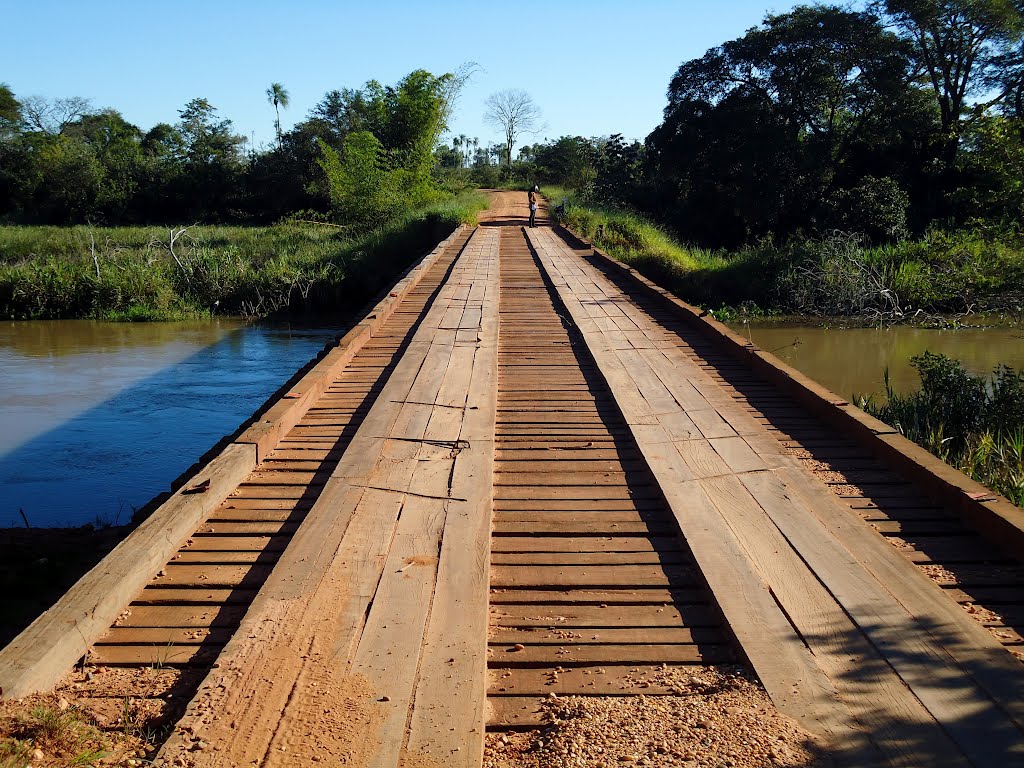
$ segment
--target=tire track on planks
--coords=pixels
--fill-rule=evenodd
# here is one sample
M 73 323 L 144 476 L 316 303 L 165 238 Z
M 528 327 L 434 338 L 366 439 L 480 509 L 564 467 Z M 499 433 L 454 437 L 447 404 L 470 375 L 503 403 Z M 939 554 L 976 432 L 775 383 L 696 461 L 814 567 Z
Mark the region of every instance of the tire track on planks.
M 155 580 L 134 598 L 128 609 L 90 651 L 88 664 L 118 668 L 119 687 L 108 694 L 113 700 L 128 696 L 125 674 L 165 668 L 180 670 L 181 676 L 169 691 L 141 677 L 132 697 L 158 705 L 171 694 L 180 707 L 186 704 L 246 614 L 247 609 L 325 485 L 404 352 L 416 330 L 473 232 L 468 229 L 454 240 L 376 334 L 359 350 L 337 379 L 246 480 L 232 493 L 171 559 Z M 102 685 L 89 693 L 93 699 L 103 697 Z
M 729 637 L 686 545 L 585 346 L 570 333 L 519 228 L 503 228 L 501 245 L 501 309 L 491 585 L 489 727 L 495 730 L 539 725 L 538 702 L 549 695 L 658 695 L 671 691 L 645 681 L 644 675 L 663 664 L 696 668 L 733 659 Z

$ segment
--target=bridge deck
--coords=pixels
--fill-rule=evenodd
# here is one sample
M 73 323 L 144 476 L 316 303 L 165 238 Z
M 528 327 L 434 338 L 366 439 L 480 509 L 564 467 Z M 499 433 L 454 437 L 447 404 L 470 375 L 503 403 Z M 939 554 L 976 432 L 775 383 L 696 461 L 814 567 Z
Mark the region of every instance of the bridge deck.
M 827 426 L 624 273 L 545 227 L 527 230 L 510 219 L 453 238 L 400 302 L 246 479 L 209 516 L 91 649 L 91 663 L 130 668 L 157 665 L 195 669 L 204 675 L 162 757 L 195 765 L 288 765 L 310 753 L 359 765 L 481 765 L 485 729 L 536 727 L 549 695 L 668 695 L 673 691 L 646 678 L 662 665 L 696 668 L 731 660 L 751 665 L 776 706 L 824 741 L 838 765 L 990 766 L 1024 759 L 1024 669 L 1011 652 L 1021 646 L 1024 565 L 848 435 Z M 11 647 L 0 654 L 0 679 L 13 669 Z

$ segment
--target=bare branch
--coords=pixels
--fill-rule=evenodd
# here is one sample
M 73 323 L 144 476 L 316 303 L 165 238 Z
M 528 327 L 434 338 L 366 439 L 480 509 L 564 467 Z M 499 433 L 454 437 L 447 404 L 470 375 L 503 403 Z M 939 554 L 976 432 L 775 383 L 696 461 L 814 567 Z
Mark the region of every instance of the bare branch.
M 50 101 L 40 95 L 33 95 L 21 100 L 20 104 L 23 121 L 29 129 L 54 135 L 59 133 L 70 123 L 84 116 L 94 112 L 90 100 L 79 97 L 58 98 Z
M 486 101 L 485 122 L 495 126 L 504 132 L 506 160 L 510 167 L 512 162 L 512 152 L 516 138 L 523 133 L 533 133 L 538 127 L 538 123 L 541 117 L 541 111 L 526 91 L 516 89 L 495 92 Z

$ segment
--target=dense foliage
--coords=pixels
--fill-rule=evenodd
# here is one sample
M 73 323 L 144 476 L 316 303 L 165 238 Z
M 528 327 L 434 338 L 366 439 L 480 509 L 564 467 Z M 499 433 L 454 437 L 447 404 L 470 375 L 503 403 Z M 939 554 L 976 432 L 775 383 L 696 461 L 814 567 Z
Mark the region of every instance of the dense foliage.
M 921 376 L 921 389 L 906 395 L 891 390 L 886 372 L 886 400 L 880 403 L 871 398 L 858 398 L 858 405 L 889 424 L 948 463 L 962 470 L 983 484 L 1003 494 L 1018 505 L 1024 505 L 1024 373 L 1005 366 L 996 367 L 991 377 L 979 377 L 967 372 L 959 362 L 942 355 L 927 352 L 910 360 Z
M 280 110 L 289 107 L 289 94 L 281 83 L 272 83 L 265 95 L 274 110 L 277 144 L 267 151 L 245 151 L 245 141 L 207 99 L 194 98 L 179 111 L 179 121 L 143 131 L 112 109 L 93 110 L 85 99 L 17 98 L 7 85 L 0 86 L 0 218 L 20 226 L 0 227 L 0 318 L 103 317 L 125 319 L 159 319 L 215 312 L 259 316 L 285 309 L 327 307 L 342 299 L 363 302 L 408 262 L 487 204 L 481 195 L 462 193 L 436 161 L 435 151 L 466 73 L 437 76 L 417 69 L 392 87 L 371 81 L 362 88 L 330 91 L 292 131 L 281 131 Z
M 246 141 L 206 98 L 195 98 L 180 109 L 175 124 L 162 123 L 145 130 L 128 122 L 114 109 L 94 110 L 86 99 L 18 98 L 8 85 L 0 85 L 0 221 L 23 224 L 134 224 L 200 222 L 270 223 L 301 210 L 316 218 L 330 217 L 354 235 L 382 226 L 416 206 L 440 201 L 447 186 L 435 169 L 435 148 L 448 123 L 453 101 L 466 75 L 436 75 L 417 69 L 392 87 L 372 81 L 360 89 L 331 90 L 291 131 L 280 131 L 280 109 L 290 106 L 286 88 L 274 82 L 265 94 L 274 109 L 277 144 L 266 151 L 246 150 Z
M 524 150 L 519 167 L 520 175 L 569 188 L 584 205 L 627 208 L 662 224 L 680 240 L 708 248 L 740 248 L 769 240 L 781 244 L 796 238 L 821 238 L 838 229 L 876 245 L 918 236 L 930 230 L 989 229 L 1020 231 L 1024 214 L 1024 3 L 1010 0 L 889 0 L 853 6 L 808 5 L 765 18 L 762 24 L 680 66 L 669 84 L 663 122 L 641 143 L 626 144 L 618 137 L 591 139 L 570 136 Z
M 929 230 L 922 237 L 875 245 L 864 235 L 833 231 L 816 238 L 795 237 L 783 242 L 765 239 L 731 249 L 710 249 L 680 243 L 667 229 L 636 213 L 587 202 L 566 189 L 545 186 L 541 189 L 553 201 L 555 214 L 561 222 L 688 301 L 728 313 L 741 304 L 771 311 L 821 316 L 853 316 L 893 322 L 927 318 L 930 313 L 963 313 L 986 310 L 1020 315 L 1024 308 L 1024 235 L 1001 231 L 991 235 L 982 232 Z

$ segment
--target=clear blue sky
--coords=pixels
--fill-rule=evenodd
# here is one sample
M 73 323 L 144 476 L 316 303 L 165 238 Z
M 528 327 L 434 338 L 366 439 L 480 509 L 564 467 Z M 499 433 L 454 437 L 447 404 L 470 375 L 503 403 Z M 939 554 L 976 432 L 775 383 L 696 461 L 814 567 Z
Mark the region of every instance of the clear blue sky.
M 643 139 L 660 121 L 668 82 L 679 64 L 757 24 L 767 12 L 783 12 L 798 4 L 784 0 L 632 0 L 577 2 L 418 2 L 395 0 L 364 0 L 360 2 L 204 2 L 0 0 L 0 16 L 7 27 L 0 53 L 0 82 L 7 82 L 18 96 L 87 97 L 95 107 L 113 107 L 144 130 L 159 122 L 176 122 L 179 109 L 193 97 L 206 97 L 237 130 L 261 145 L 273 141 L 273 109 L 263 94 L 271 82 L 280 81 L 291 94 L 291 108 L 281 114 L 285 129 L 298 121 L 332 88 L 358 87 L 371 77 L 389 85 L 418 67 L 439 74 L 473 61 L 481 67 L 462 93 L 451 129 L 487 142 L 498 139 L 497 132 L 483 123 L 484 101 L 490 93 L 507 88 L 524 88 L 542 109 L 545 129 L 525 142 L 571 134 L 594 136 L 622 133 L 628 138 Z

